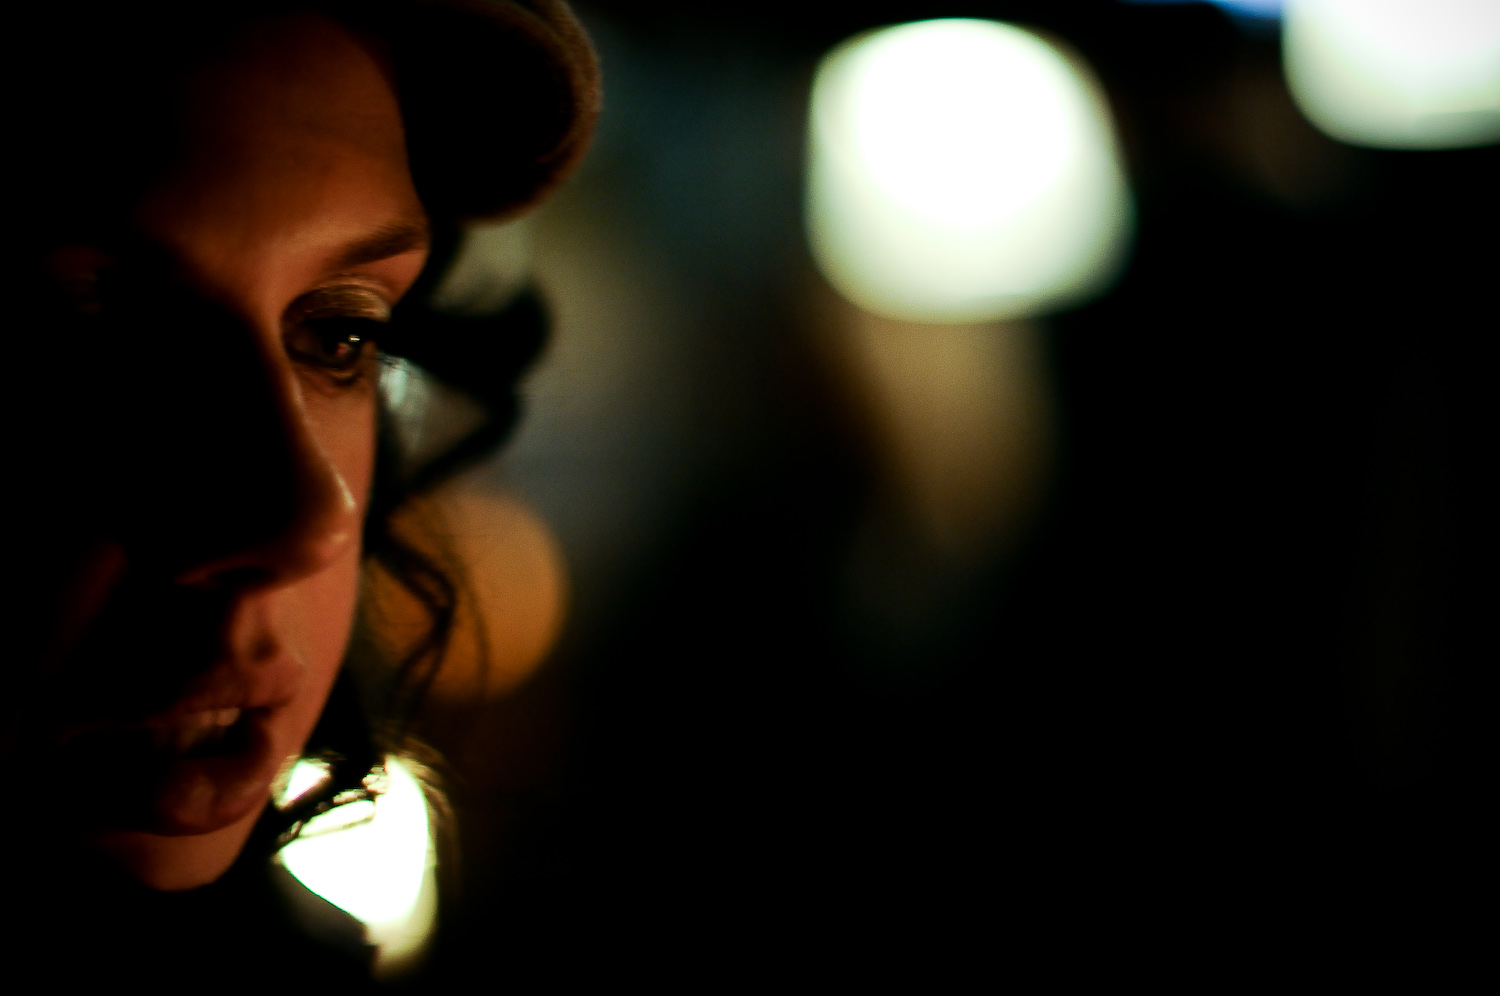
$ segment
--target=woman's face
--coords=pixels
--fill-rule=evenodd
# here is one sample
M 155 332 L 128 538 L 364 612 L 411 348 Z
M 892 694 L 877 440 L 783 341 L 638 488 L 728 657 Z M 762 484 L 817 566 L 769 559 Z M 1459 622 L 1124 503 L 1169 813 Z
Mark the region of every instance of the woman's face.
M 323 708 L 348 642 L 359 585 L 361 529 L 373 473 L 377 369 L 370 340 L 426 262 L 427 221 L 410 176 L 397 100 L 380 59 L 336 21 L 310 14 L 281 17 L 244 32 L 226 55 L 190 77 L 178 151 L 97 236 L 48 248 L 41 266 L 79 316 L 102 322 L 110 400 L 83 398 L 95 444 L 56 439 L 59 469 L 48 481 L 59 493 L 37 502 L 29 524 L 56 563 L 35 569 L 47 582 L 33 626 L 44 629 L 3 746 L 9 753 L 43 747 L 33 771 L 74 798 L 68 810 L 85 840 L 154 888 L 187 889 L 215 879 L 233 863 L 267 801 L 271 782 L 304 745 Z

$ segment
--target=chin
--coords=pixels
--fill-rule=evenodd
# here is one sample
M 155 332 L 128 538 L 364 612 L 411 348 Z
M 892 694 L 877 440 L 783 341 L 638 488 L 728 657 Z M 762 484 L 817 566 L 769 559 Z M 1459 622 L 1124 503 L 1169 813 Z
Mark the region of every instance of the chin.
M 185 891 L 208 885 L 222 877 L 238 859 L 261 813 L 259 808 L 229 826 L 204 834 L 171 836 L 135 831 L 111 831 L 94 838 L 94 846 L 115 861 L 121 869 L 147 887 L 161 891 Z

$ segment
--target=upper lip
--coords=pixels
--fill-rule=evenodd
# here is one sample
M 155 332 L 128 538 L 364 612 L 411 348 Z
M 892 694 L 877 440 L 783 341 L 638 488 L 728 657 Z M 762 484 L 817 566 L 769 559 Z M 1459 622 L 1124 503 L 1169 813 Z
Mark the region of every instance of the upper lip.
M 194 680 L 184 694 L 164 707 L 129 716 L 117 716 L 67 725 L 58 740 L 64 743 L 86 733 L 124 731 L 185 725 L 205 713 L 229 709 L 242 710 L 275 710 L 287 704 L 294 698 L 302 677 L 302 669 L 288 654 L 278 653 L 272 660 L 251 663 L 235 660 L 222 661 Z
M 275 708 L 285 704 L 294 697 L 301 670 L 286 654 L 280 654 L 274 661 L 247 665 L 232 661 L 218 665 L 192 684 L 188 692 L 159 715 L 166 716 L 179 716 L 206 711 L 234 708 L 246 710 Z

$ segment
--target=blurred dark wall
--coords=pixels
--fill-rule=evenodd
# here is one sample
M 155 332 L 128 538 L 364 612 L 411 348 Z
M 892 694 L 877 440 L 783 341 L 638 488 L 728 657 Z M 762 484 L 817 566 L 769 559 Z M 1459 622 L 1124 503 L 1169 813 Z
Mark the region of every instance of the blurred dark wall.
M 1493 501 L 1484 467 L 1493 451 L 1490 378 L 1497 149 L 1405 154 L 1338 147 L 1301 122 L 1281 86 L 1275 40 L 1246 33 L 1208 6 L 973 4 L 940 12 L 1005 18 L 1044 27 L 1083 50 L 1104 80 L 1119 119 L 1140 214 L 1132 266 L 1108 298 L 1053 320 L 1045 333 L 1061 443 L 1043 514 L 1019 547 L 960 573 L 909 571 L 911 599 L 939 606 L 913 625 L 849 611 L 841 578 L 878 481 L 865 434 L 818 359 L 807 288 L 814 278 L 799 232 L 801 98 L 822 49 L 866 27 L 938 13 L 930 4 L 768 5 L 736 10 L 597 3 L 590 7 L 612 88 L 591 189 L 612 196 L 690 300 L 692 434 L 672 464 L 683 480 L 661 533 L 611 584 L 541 678 L 500 709 L 471 762 L 508 769 L 468 799 L 486 836 L 432 972 L 458 976 L 502 946 L 506 963 L 546 974 L 626 945 L 641 965 L 671 964 L 683 945 L 759 957 L 826 944 L 859 916 L 930 922 L 962 895 L 985 897 L 990 916 L 1022 918 L 1038 936 L 1090 929 L 1079 903 L 1128 931 L 1132 895 L 1195 895 L 1187 909 L 1248 916 L 1260 898 L 1328 892 L 1340 902 L 1463 878 L 1491 736 L 1493 646 L 1480 571 Z

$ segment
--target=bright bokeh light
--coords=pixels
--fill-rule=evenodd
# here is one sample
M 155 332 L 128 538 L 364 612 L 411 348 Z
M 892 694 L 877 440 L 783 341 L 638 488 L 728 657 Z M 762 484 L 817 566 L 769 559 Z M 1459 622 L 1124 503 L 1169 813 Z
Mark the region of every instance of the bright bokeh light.
M 1076 303 L 1108 288 L 1123 263 L 1133 217 L 1107 106 L 1082 64 L 1036 34 L 994 21 L 952 19 L 913 23 L 877 31 L 847 42 L 825 57 L 814 83 L 811 106 L 807 220 L 813 254 L 828 280 L 851 301 L 872 312 L 904 320 L 949 323 L 1037 315 Z
M 1283 24 L 1284 63 L 1289 87 L 1302 112 L 1324 133 L 1351 144 L 1387 148 L 1432 149 L 1471 147 L 1500 142 L 1500 0 L 1287 0 Z
M 329 777 L 331 769 L 327 762 L 319 759 L 302 758 L 297 761 L 287 777 L 285 784 L 276 795 L 275 804 L 279 809 L 284 809 Z
M 426 800 L 421 787 L 406 766 L 395 758 L 386 758 L 387 789 L 373 803 L 357 802 L 336 808 L 308 822 L 299 837 L 280 851 L 280 861 L 303 886 L 365 923 L 368 940 L 379 947 L 379 962 L 396 963 L 424 944 L 433 924 L 435 906 L 434 857 Z

